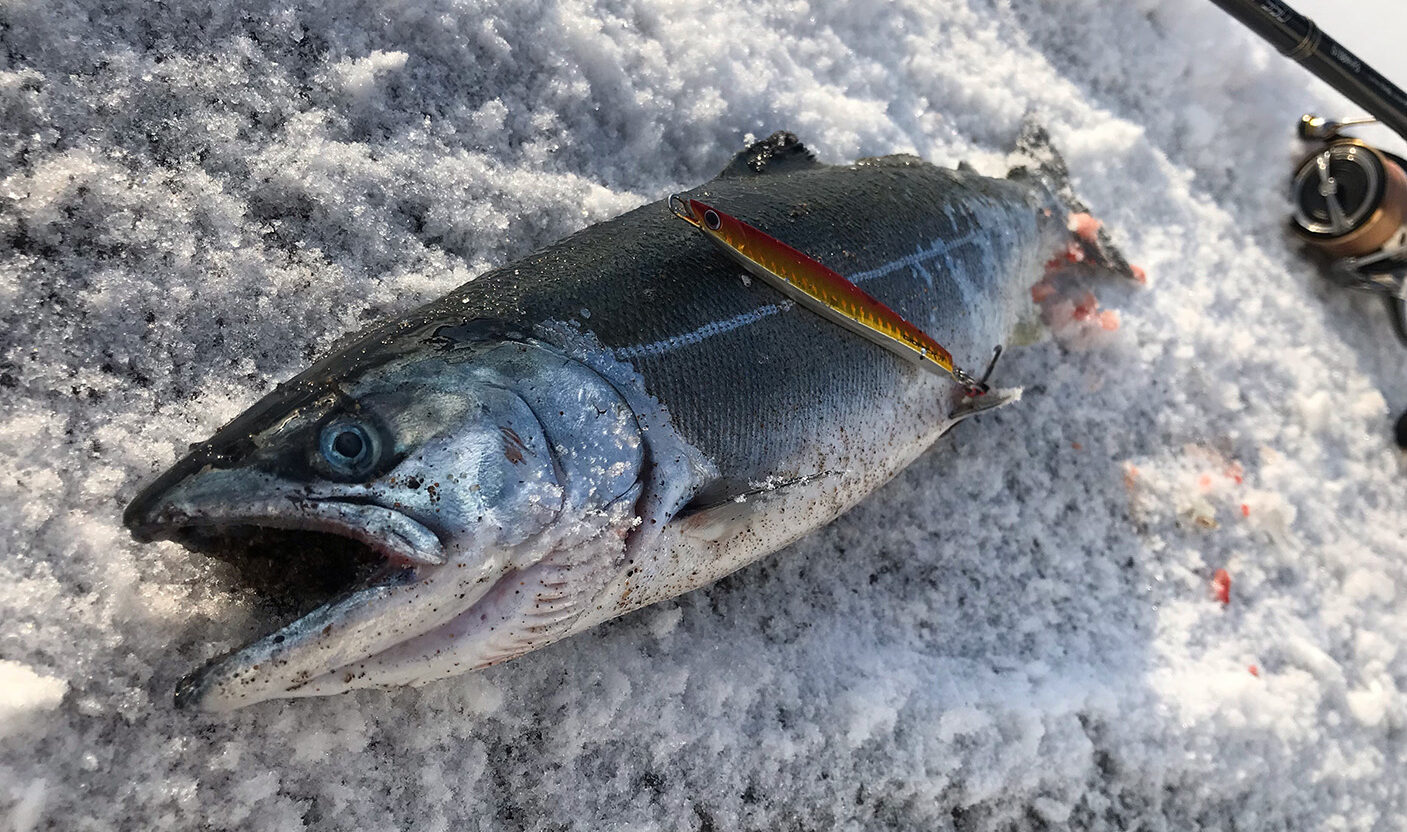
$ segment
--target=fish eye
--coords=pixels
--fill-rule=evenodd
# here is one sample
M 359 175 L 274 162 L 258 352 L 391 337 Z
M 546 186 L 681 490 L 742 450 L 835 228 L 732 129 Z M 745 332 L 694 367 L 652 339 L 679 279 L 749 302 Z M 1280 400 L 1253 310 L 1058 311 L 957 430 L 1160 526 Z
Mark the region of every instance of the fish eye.
M 362 476 L 370 472 L 379 457 L 378 446 L 374 433 L 361 423 L 344 418 L 335 420 L 323 427 L 320 435 L 319 446 L 323 459 L 334 472 L 346 476 Z
M 718 230 L 721 225 L 721 219 L 716 211 L 710 209 L 705 212 L 704 216 L 704 220 L 709 229 L 714 230 Z

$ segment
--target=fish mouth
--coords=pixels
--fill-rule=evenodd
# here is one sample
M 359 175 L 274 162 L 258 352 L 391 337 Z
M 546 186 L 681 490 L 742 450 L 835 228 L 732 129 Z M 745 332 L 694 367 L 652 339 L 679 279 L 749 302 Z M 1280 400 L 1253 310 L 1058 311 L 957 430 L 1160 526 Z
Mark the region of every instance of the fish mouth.
M 331 534 L 363 545 L 383 556 L 389 563 L 407 566 L 443 564 L 443 546 L 438 536 L 426 526 L 401 512 L 360 498 L 313 498 L 295 495 L 240 504 L 217 504 L 193 503 L 170 500 L 135 518 L 128 517 L 127 526 L 139 543 L 168 538 L 180 542 L 214 536 L 231 529 L 252 529 L 298 531 Z
M 174 705 L 216 711 L 282 695 L 339 666 L 337 661 L 309 662 L 322 645 L 318 642 L 336 627 L 354 632 L 353 645 L 344 658 L 355 659 L 378 651 L 377 639 L 355 630 L 355 624 L 382 612 L 387 596 L 436 572 L 445 559 L 445 545 L 431 529 L 406 514 L 361 497 L 312 496 L 304 491 L 293 493 L 275 477 L 257 472 L 206 470 L 160 489 L 147 489 L 128 507 L 123 520 L 138 541 L 169 540 L 232 564 L 242 584 L 255 592 L 275 626 L 257 639 L 213 659 L 177 683 Z
M 417 581 L 420 570 L 395 565 L 377 548 L 336 533 L 251 525 L 212 525 L 188 526 L 163 536 L 193 551 L 225 561 L 236 570 L 235 585 L 256 595 L 262 623 L 255 637 L 211 658 L 176 681 L 172 702 L 177 709 L 223 711 L 262 700 L 261 696 L 245 702 L 230 699 L 227 681 L 260 670 L 261 647 L 295 642 L 301 633 L 327 625 L 314 622 L 330 618 L 329 611 L 354 605 L 359 597 Z M 285 683 L 280 686 L 289 691 L 298 685 Z
M 220 590 L 250 599 L 258 625 L 254 635 L 232 649 L 214 656 L 178 681 L 175 703 L 179 708 L 196 704 L 192 694 L 201 690 L 205 675 L 261 639 L 273 638 L 317 610 L 341 601 L 362 590 L 414 579 L 417 570 L 392 564 L 380 550 L 351 538 L 333 533 L 250 525 L 211 525 L 192 525 L 167 531 L 158 538 L 177 542 L 189 551 L 221 561 L 231 572 L 220 584 Z
M 344 596 L 359 587 L 383 582 L 406 570 L 393 565 L 375 548 L 334 533 L 284 529 L 249 525 L 219 526 L 190 526 L 159 537 L 177 543 L 189 551 L 218 560 L 229 567 L 228 579 L 221 580 L 221 587 L 232 592 L 248 593 L 257 605 L 259 612 L 281 627 L 323 605 Z

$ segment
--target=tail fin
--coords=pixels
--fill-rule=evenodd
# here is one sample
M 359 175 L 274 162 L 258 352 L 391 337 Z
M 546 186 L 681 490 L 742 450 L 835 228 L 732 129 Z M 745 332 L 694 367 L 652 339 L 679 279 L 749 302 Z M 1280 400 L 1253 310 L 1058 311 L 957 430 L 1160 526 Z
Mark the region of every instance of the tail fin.
M 1016 142 L 1015 154 L 1027 162 L 1012 169 L 1007 175 L 1011 180 L 1037 180 L 1054 195 L 1066 209 L 1070 220 L 1071 242 L 1083 255 L 1079 260 L 1094 267 L 1142 282 L 1141 270 L 1131 266 L 1102 224 L 1093 218 L 1088 208 L 1076 195 L 1070 182 L 1069 170 L 1062 156 L 1052 145 L 1048 131 L 1033 119 L 1028 117 Z

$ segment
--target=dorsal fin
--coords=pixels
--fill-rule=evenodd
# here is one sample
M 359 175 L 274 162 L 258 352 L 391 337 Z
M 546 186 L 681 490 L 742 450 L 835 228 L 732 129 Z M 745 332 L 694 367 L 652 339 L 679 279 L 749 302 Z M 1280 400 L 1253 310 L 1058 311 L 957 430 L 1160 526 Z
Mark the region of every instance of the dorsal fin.
M 781 173 L 821 166 L 812 154 L 793 133 L 779 130 L 765 139 L 755 142 L 737 154 L 719 174 L 719 178 Z

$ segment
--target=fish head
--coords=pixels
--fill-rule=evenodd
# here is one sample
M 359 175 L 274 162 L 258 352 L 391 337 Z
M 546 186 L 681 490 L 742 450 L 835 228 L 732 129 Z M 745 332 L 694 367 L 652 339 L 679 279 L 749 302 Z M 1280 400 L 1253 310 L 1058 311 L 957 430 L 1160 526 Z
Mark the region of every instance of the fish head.
M 447 557 L 490 546 L 515 544 L 546 527 L 562 508 L 563 492 L 542 427 L 526 403 L 512 391 L 477 378 L 476 367 L 436 358 L 388 363 L 330 383 L 320 396 L 277 396 L 216 433 L 131 502 L 123 519 L 141 540 L 193 528 L 267 522 L 277 527 L 338 532 L 377 548 L 393 565 L 442 564 Z
M 388 686 L 422 680 L 411 659 L 395 660 L 394 651 L 419 641 L 462 652 L 478 635 L 443 631 L 491 596 L 506 576 L 522 574 L 597 540 L 611 541 L 602 554 L 610 561 L 630 527 L 643 462 L 638 424 L 615 390 L 584 366 L 536 343 L 496 343 L 461 349 L 405 349 L 320 365 L 271 394 L 199 446 L 133 499 L 123 519 L 138 539 L 202 540 L 252 529 L 331 534 L 348 541 L 347 552 L 371 550 L 379 567 L 334 599 L 269 636 L 214 662 L 182 683 L 177 702 L 220 710 L 270 698 L 323 694 L 351 687 Z M 512 622 L 500 599 L 495 608 L 509 630 Z

